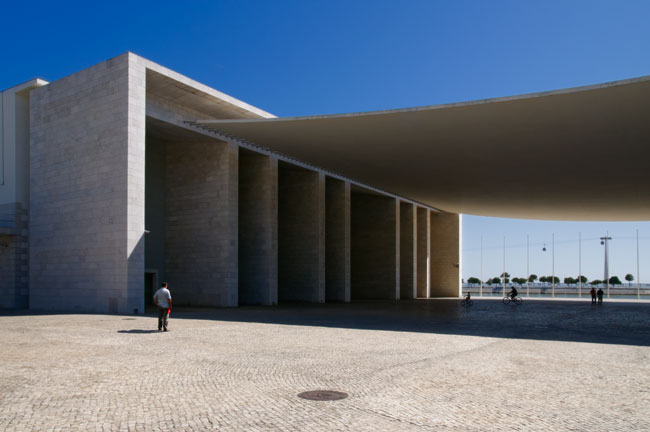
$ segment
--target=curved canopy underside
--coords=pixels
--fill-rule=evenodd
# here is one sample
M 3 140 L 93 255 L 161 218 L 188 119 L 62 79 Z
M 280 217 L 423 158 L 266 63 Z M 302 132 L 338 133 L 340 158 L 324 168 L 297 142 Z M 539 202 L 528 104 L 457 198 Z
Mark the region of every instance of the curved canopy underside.
M 410 109 L 330 116 L 244 120 L 203 120 L 195 122 L 199 126 L 246 141 L 343 176 L 448 212 L 489 216 L 557 220 L 650 220 L 650 76 L 635 79 L 593 86 L 513 97 Z

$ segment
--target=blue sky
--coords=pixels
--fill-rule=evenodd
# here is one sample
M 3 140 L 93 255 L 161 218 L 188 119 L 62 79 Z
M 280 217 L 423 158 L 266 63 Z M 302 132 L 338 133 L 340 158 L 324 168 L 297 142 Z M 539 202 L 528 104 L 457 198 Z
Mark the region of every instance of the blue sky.
M 358 1 L 329 1 L 319 1 L 91 2 L 5 2 L 0 33 L 3 43 L 0 55 L 0 90 L 37 76 L 51 81 L 129 50 L 279 116 L 353 112 L 435 104 L 517 94 L 584 85 L 650 74 L 650 2 L 646 1 Z M 525 244 L 525 232 L 535 237 L 535 243 L 550 243 L 550 233 L 555 231 L 559 243 L 556 248 L 556 273 L 562 276 L 577 274 L 577 253 L 570 242 L 581 230 L 585 238 L 599 237 L 608 229 L 612 235 L 612 274 L 635 273 L 636 249 L 627 245 L 638 227 L 642 238 L 650 238 L 650 223 L 564 223 L 517 221 L 464 216 L 464 276 L 478 275 L 479 261 L 475 252 L 482 233 L 485 245 L 501 245 L 504 234 L 511 244 L 510 273 L 524 274 L 517 245 Z M 602 247 L 584 245 L 583 272 L 591 278 L 602 278 Z M 650 242 L 642 240 L 641 279 L 650 282 Z M 502 251 L 497 259 L 484 257 L 485 274 L 496 274 L 501 267 Z M 541 267 L 544 256 L 535 259 Z
M 555 236 L 555 275 L 562 279 L 567 276 L 576 277 L 579 273 L 580 259 L 583 274 L 591 280 L 604 278 L 604 246 L 600 244 L 600 238 L 609 235 L 612 239 L 609 243 L 609 275 L 617 275 L 622 279 L 628 272 L 637 278 L 637 261 L 636 230 L 639 229 L 639 273 L 641 282 L 650 282 L 650 222 L 571 222 L 519 220 L 471 216 L 465 215 L 463 226 L 463 277 L 481 277 L 481 236 L 483 240 L 483 279 L 500 275 L 503 270 L 504 249 L 503 245 L 505 236 L 505 251 L 506 271 L 515 277 L 526 277 L 527 257 L 530 274 L 543 275 L 551 275 L 553 270 L 552 240 Z

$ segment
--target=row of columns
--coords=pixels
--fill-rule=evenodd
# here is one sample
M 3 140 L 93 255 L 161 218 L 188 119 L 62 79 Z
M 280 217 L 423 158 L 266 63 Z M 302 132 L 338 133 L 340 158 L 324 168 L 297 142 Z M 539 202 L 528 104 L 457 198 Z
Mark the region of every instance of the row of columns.
M 197 161 L 179 160 L 179 155 L 167 155 L 168 164 L 182 171 L 184 166 L 192 171 L 190 176 L 206 183 L 202 186 L 182 180 L 175 186 L 167 188 L 166 205 L 165 262 L 167 279 L 179 290 L 179 304 L 215 306 L 235 306 L 239 304 L 271 305 L 283 301 L 330 302 L 347 302 L 357 299 L 405 299 L 459 295 L 459 215 L 439 214 L 398 199 L 363 190 L 353 190 L 350 183 L 292 165 L 280 163 L 275 158 L 224 144 L 206 153 L 204 147 L 196 155 Z M 188 202 L 188 193 L 200 200 L 209 199 L 209 203 Z M 213 172 L 215 165 L 228 164 L 228 170 L 219 165 L 219 175 Z M 186 147 L 181 152 L 185 159 L 192 154 Z M 205 163 L 206 154 L 215 159 L 216 163 Z M 200 231 L 201 235 L 189 234 L 192 230 Z M 188 243 L 187 236 L 199 241 Z M 233 264 L 238 271 L 233 275 L 231 271 Z M 195 212 L 197 208 L 208 215 Z

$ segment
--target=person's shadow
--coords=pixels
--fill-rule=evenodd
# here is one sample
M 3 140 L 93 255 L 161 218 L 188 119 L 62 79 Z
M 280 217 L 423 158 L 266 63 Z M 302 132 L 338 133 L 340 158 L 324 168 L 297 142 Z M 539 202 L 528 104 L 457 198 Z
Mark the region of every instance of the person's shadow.
M 135 334 L 143 334 L 154 333 L 158 333 L 158 330 L 147 330 L 137 329 L 134 329 L 130 330 L 119 330 L 118 333 Z

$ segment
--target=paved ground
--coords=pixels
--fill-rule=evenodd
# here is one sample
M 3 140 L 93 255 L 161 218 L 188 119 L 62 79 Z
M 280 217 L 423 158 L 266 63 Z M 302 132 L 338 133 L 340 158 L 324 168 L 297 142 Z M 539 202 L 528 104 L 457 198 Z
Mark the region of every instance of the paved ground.
M 456 300 L 421 301 L 316 306 L 290 305 L 279 307 L 173 311 L 170 333 L 157 333 L 153 313 L 142 317 L 102 315 L 27 315 L 0 313 L 0 431 L 49 430 L 145 431 L 198 430 L 243 431 L 271 430 L 312 431 L 346 430 L 357 431 L 481 431 L 504 430 L 541 431 L 650 431 L 650 304 L 618 303 L 593 306 L 586 302 L 529 301 L 519 308 L 491 300 L 476 301 L 471 309 L 462 309 Z M 299 392 L 326 388 L 350 393 L 348 398 L 337 402 L 315 402 L 296 398 Z

